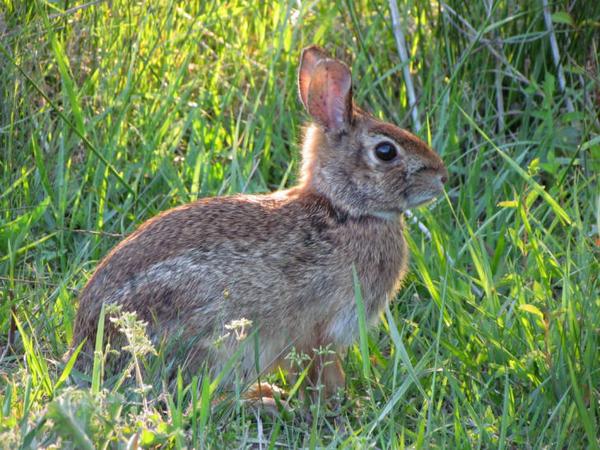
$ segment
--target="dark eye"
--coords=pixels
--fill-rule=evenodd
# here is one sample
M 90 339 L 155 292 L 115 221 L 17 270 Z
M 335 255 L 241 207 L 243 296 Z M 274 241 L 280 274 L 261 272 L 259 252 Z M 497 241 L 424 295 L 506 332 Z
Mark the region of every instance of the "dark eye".
M 383 161 L 387 162 L 393 160 L 397 155 L 397 151 L 394 145 L 388 142 L 380 142 L 375 148 L 375 154 L 377 158 Z

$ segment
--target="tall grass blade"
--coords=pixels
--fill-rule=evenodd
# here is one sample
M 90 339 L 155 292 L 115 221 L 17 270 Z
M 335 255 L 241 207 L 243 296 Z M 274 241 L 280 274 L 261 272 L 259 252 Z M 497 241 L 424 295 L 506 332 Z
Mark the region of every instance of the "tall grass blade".
M 368 346 L 368 333 L 364 303 L 360 283 L 355 266 L 353 264 L 352 270 L 357 317 L 358 322 L 359 340 L 359 347 L 361 356 L 362 368 L 362 374 L 365 380 L 369 380 L 370 368 L 370 362 Z
M 98 395 L 100 391 L 102 383 L 102 378 L 104 371 L 104 360 L 103 345 L 106 310 L 106 304 L 103 303 L 101 307 L 95 341 L 93 360 L 91 391 L 93 395 Z

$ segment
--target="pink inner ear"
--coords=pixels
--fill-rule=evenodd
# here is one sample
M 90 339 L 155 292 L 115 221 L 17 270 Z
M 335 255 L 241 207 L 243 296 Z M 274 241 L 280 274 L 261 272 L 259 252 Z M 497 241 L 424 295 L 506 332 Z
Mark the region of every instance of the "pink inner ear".
M 349 122 L 350 114 L 348 101 L 350 97 L 351 89 L 351 79 L 349 75 L 346 77 L 342 74 L 331 71 L 329 74 L 328 85 L 328 113 L 329 119 L 332 123 L 331 127 L 335 129 L 341 129 Z
M 340 62 L 335 60 L 328 59 L 318 63 L 310 82 L 308 90 L 307 108 L 312 117 L 319 123 L 329 129 L 334 130 L 342 130 L 350 124 L 352 109 L 351 75 L 347 66 Z
M 307 107 L 308 91 L 313 72 L 319 62 L 327 58 L 327 54 L 320 48 L 316 46 L 311 46 L 304 49 L 302 53 L 298 77 L 298 84 L 301 100 L 306 109 Z

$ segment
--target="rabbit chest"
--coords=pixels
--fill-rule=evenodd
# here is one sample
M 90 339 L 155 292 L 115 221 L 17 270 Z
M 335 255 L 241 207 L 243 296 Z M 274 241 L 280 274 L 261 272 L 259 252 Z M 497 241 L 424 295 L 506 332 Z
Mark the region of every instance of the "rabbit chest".
M 367 320 L 370 325 L 375 324 L 386 303 L 393 299 L 405 275 L 408 259 L 408 254 L 403 233 L 403 223 L 400 217 L 390 220 L 373 217 L 364 217 L 349 220 L 347 224 L 340 225 L 340 230 L 334 230 L 336 247 L 332 257 L 332 285 L 336 289 L 332 292 L 329 306 L 334 311 L 326 327 L 328 337 L 341 344 L 350 344 L 358 334 L 358 321 L 352 269 L 354 266 L 359 281 Z

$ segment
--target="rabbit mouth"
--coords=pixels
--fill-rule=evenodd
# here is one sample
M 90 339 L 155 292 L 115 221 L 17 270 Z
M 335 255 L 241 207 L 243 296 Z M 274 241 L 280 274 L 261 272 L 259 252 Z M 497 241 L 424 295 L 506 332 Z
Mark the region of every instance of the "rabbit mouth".
M 409 196 L 407 199 L 407 208 L 413 208 L 418 207 L 431 202 L 435 200 L 439 195 L 435 193 L 423 193 L 418 195 Z

